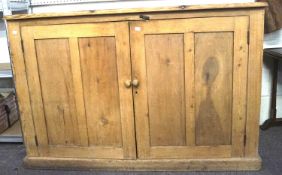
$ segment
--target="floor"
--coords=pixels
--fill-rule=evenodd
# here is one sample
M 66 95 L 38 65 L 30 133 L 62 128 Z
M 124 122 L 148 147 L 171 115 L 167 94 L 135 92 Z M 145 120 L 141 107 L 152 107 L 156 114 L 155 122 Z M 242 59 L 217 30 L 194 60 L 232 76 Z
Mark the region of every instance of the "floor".
M 168 175 L 173 174 L 180 175 L 184 174 L 193 175 L 252 175 L 282 175 L 282 127 L 277 127 L 275 128 L 271 128 L 266 131 L 261 131 L 260 148 L 260 154 L 263 160 L 263 167 L 261 171 L 253 172 L 123 172 L 101 171 L 74 171 L 52 170 L 35 170 L 27 169 L 23 168 L 22 163 L 22 159 L 24 158 L 25 154 L 24 146 L 20 144 L 0 144 L 0 175 L 36 175 L 40 174 L 45 175 L 88 175 L 97 174 L 106 175 L 115 174 L 120 175 L 124 174 L 145 175 L 149 174 L 160 175 Z

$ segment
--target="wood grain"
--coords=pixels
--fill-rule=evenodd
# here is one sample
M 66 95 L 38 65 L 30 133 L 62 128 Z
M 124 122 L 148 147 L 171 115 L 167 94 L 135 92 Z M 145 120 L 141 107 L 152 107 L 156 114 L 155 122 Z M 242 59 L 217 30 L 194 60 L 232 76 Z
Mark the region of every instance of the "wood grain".
M 20 25 L 23 26 L 36 26 L 62 24 L 86 23 L 88 23 L 109 22 L 122 21 L 139 21 L 141 20 L 139 14 L 127 14 L 117 15 L 113 14 L 111 15 L 91 16 L 74 16 L 70 17 L 50 18 L 43 18 L 39 20 L 35 19 L 26 19 L 21 21 Z M 221 17 L 244 16 L 249 16 L 250 12 L 250 10 L 239 9 L 235 10 L 229 9 L 224 10 L 218 9 L 211 9 L 207 12 L 208 11 L 187 11 L 185 12 L 181 11 L 177 11 L 173 12 L 173 16 L 171 13 L 158 12 L 150 13 L 145 14 L 152 20 L 156 20 L 179 19 L 200 18 L 207 17 Z
M 79 133 L 80 145 L 83 146 L 89 146 L 88 139 L 87 127 L 86 122 L 87 124 L 86 118 L 84 101 L 83 92 L 81 73 L 80 57 L 79 53 L 78 40 L 77 38 L 69 38 L 69 44 L 71 63 L 71 68 L 73 83 L 73 89 L 74 93 L 75 101 L 77 116 L 77 121 Z
M 20 31 L 19 22 L 12 22 L 8 24 L 8 36 L 10 43 L 10 50 L 11 60 L 13 72 L 13 78 L 15 83 L 17 100 L 20 116 L 21 126 L 24 138 L 24 142 L 26 150 L 27 156 L 39 156 L 38 151 L 36 143 L 35 134 L 36 136 L 35 130 L 34 121 L 33 123 L 34 118 L 32 114 L 32 107 L 31 109 L 29 90 L 27 79 L 25 63 L 24 57 L 24 53 L 22 52 L 22 48 L 21 37 L 19 33 Z M 16 35 L 11 32 L 16 30 L 17 34 Z
M 266 3 L 258 2 L 254 3 L 239 3 L 219 4 L 197 5 L 188 6 L 190 5 L 184 5 L 173 7 L 168 7 L 146 8 L 142 8 L 122 9 L 118 9 L 100 10 L 84 11 L 80 12 L 58 13 L 52 13 L 30 14 L 26 14 L 18 15 L 6 16 L 5 19 L 8 20 L 33 19 L 36 18 L 40 18 L 61 17 L 65 17 L 70 16 L 68 17 L 77 16 L 84 16 L 99 15 L 120 14 L 125 14 L 153 12 L 162 12 L 179 11 L 183 12 L 184 11 L 190 11 L 212 9 L 235 9 L 256 8 L 263 8 L 267 6 L 267 4 Z
M 101 24 L 98 23 L 94 24 L 77 24 L 59 25 L 39 26 L 33 26 L 30 30 L 32 29 L 33 37 L 35 39 L 46 39 L 51 38 L 49 39 L 56 38 L 67 38 L 80 36 L 81 37 L 88 37 L 109 36 L 113 36 L 114 32 L 114 27 L 113 23 L 103 23 Z M 97 32 L 92 32 L 94 31 L 99 31 Z M 107 28 L 107 30 L 103 29 Z
M 195 34 L 195 89 L 196 111 L 196 129 L 195 133 L 196 141 L 196 145 L 231 145 L 231 139 L 232 107 L 232 88 L 233 42 L 233 34 L 230 32 L 226 33 L 222 32 L 223 33 L 199 33 Z
M 91 169 L 104 170 L 118 170 L 127 171 L 131 170 L 138 171 L 224 171 L 253 170 L 260 170 L 261 166 L 261 161 L 260 157 L 248 158 L 229 158 L 207 159 L 164 159 L 142 160 L 120 160 L 98 159 L 65 158 L 43 157 L 25 157 L 24 162 L 25 166 L 31 168 L 35 167 L 44 168 L 57 168 L 64 169 L 68 168 L 73 169 Z
M 234 41 L 234 45 L 233 78 L 233 93 L 232 116 L 232 157 L 236 157 L 236 156 L 240 157 L 244 156 L 244 139 L 246 123 L 246 115 L 247 107 L 246 109 L 247 100 L 246 96 L 247 90 L 247 77 L 248 55 L 248 45 L 247 41 L 248 25 L 249 21 L 248 17 L 237 17 L 235 22 Z
M 170 146 L 163 147 L 163 146 L 156 147 L 152 147 L 150 151 L 150 158 L 153 159 L 176 159 L 203 158 L 226 158 L 231 157 L 231 148 L 233 148 L 229 145 L 221 145 L 217 146 L 180 146 L 176 147 Z
M 26 51 L 24 52 L 26 71 L 28 84 L 28 88 L 30 97 L 30 102 L 32 109 L 32 113 L 34 125 L 35 127 L 36 137 L 38 148 L 39 154 L 42 155 L 46 154 L 48 151 L 48 139 L 47 128 L 45 118 L 43 102 L 42 97 L 41 88 L 38 70 L 38 65 L 36 55 L 36 50 L 32 32 L 29 27 L 25 29 L 22 29 L 21 34 L 22 34 L 23 48 Z
M 195 42 L 194 33 L 185 33 L 184 36 L 184 53 L 185 61 L 184 59 L 185 71 L 184 75 L 185 77 L 185 100 L 186 107 L 185 105 L 186 125 L 186 138 L 187 146 L 195 146 L 195 94 L 195 74 L 194 76 L 195 70 Z
M 149 34 L 154 33 L 163 34 L 172 33 L 195 32 L 193 31 L 202 32 L 224 32 L 233 31 L 234 29 L 234 18 L 232 17 L 210 17 L 205 18 L 192 18 L 188 20 L 186 19 L 163 20 L 150 20 L 145 23 L 143 22 L 134 22 L 134 24 L 142 29 L 140 32 Z
M 70 52 L 69 47 L 69 43 L 67 39 L 47 39 L 43 40 L 35 40 L 36 53 L 37 55 L 38 71 L 40 78 L 42 97 L 44 108 L 44 113 L 47 127 L 48 139 L 50 145 L 79 145 L 80 143 L 78 126 L 74 93 L 73 83 L 71 67 Z M 55 76 L 49 76 L 53 74 Z
M 148 98 L 148 106 L 149 110 L 148 112 L 150 136 L 150 146 L 177 146 L 186 145 L 185 107 L 184 74 L 184 68 L 183 64 L 184 56 L 184 51 L 183 34 L 167 34 L 163 35 L 145 35 L 145 48 L 146 60 L 147 76 Z
M 50 146 L 48 150 L 48 157 L 62 157 L 85 158 L 108 159 L 123 159 L 123 150 L 122 148 L 104 147 L 98 147 L 100 146 L 94 147 L 86 147 L 68 146 L 69 147 L 61 146 Z
M 189 158 L 199 146 L 206 146 L 201 153 L 212 156 L 209 149 L 215 146 L 228 146 L 229 149 L 223 149 L 218 152 L 225 152 L 222 156 L 231 157 L 232 150 L 243 151 L 243 147 L 232 145 L 232 139 L 238 143 L 245 137 L 241 134 L 232 136 L 232 120 L 239 130 L 242 123 L 237 122 L 238 118 L 234 117 L 232 112 L 233 98 L 238 98 L 233 95 L 233 67 L 234 41 L 233 30 L 244 30 L 248 26 L 244 19 L 241 27 L 233 28 L 237 18 L 218 18 L 219 23 L 216 25 L 222 25 L 222 21 L 226 22 L 225 27 L 232 31 L 226 32 L 224 29 L 221 33 L 217 31 L 221 26 L 214 27 L 215 23 L 211 21 L 204 23 L 207 19 L 197 19 L 203 22 L 202 27 L 194 20 L 187 20 L 136 22 L 131 22 L 131 41 L 133 64 L 134 79 L 139 79 L 141 83 L 139 87 L 135 89 L 134 95 L 136 116 L 138 154 L 138 158 Z M 184 129 L 180 132 L 173 127 L 178 115 L 182 116 L 184 125 L 182 125 Z M 193 34 L 183 26 L 179 25 L 177 29 L 170 27 L 181 22 L 192 27 L 195 22 Z M 169 138 L 171 132 L 178 133 L 185 133 L 180 137 L 175 134 L 173 138 Z M 180 144 L 175 144 L 175 140 L 181 138 L 186 141 Z M 208 29 L 210 32 L 201 33 L 203 28 L 212 24 Z M 166 99 L 171 92 L 173 97 L 169 100 Z M 239 85 L 236 91 L 243 90 L 244 83 L 241 90 Z M 162 86 L 158 87 L 157 81 L 160 81 Z M 237 52 L 235 57 L 239 57 L 240 51 Z M 174 113 L 173 118 L 168 118 L 171 116 L 170 113 Z M 181 125 L 177 122 L 179 130 L 181 129 Z M 242 78 L 244 73 L 237 75 Z M 170 77 L 175 77 L 170 83 Z M 244 111 L 244 106 L 239 109 Z M 178 86 L 174 87 L 176 81 Z M 152 114 L 159 117 L 154 118 Z M 184 89 L 179 88 L 184 85 Z M 178 66 L 178 68 L 171 69 Z M 217 157 L 219 154 L 213 156 Z
M 133 101 L 132 88 L 124 88 L 124 82 L 128 80 L 132 79 L 130 51 L 129 28 L 128 22 L 120 22 L 115 24 L 115 30 L 116 36 L 115 34 L 116 44 L 116 52 L 117 60 L 118 74 L 120 101 L 121 122 L 122 128 L 123 153 L 123 159 L 136 159 L 136 150 L 135 127 L 134 114 Z
M 263 35 L 264 27 L 263 29 L 264 21 L 264 11 L 254 10 L 250 16 L 250 40 L 249 49 L 248 72 L 248 76 L 247 99 L 247 109 L 246 132 L 246 136 L 245 157 L 254 157 L 258 155 L 259 131 L 259 127 L 260 105 L 261 85 L 262 65 L 263 43 Z
M 111 146 L 120 147 L 122 146 L 120 109 L 119 100 L 119 93 L 117 69 L 117 65 L 115 39 L 114 37 L 99 37 L 95 38 L 79 38 L 79 47 L 81 58 L 81 71 L 84 94 L 85 106 L 87 121 L 89 144 L 93 146 Z
M 145 49 L 144 38 L 143 33 L 134 29 L 140 25 L 132 22 L 130 25 L 130 45 L 131 49 L 132 71 L 132 79 L 137 79 L 140 83 L 138 87 L 133 89 L 134 106 L 135 122 L 136 127 L 135 134 L 136 132 L 137 156 L 140 159 L 142 159 L 150 156 L 150 151 L 149 153 L 150 144 L 149 128 L 148 121 L 149 121 L 148 114 L 147 91 L 147 78 L 145 54 Z
M 38 27 L 23 27 L 25 49 L 27 50 L 26 55 L 29 58 L 33 58 L 27 61 L 29 74 L 28 78 L 32 86 L 31 90 L 36 92 L 30 95 L 33 99 L 32 104 L 35 110 L 33 112 L 37 117 L 36 123 L 40 156 L 45 156 L 64 155 L 69 154 L 68 156 L 78 156 L 79 148 L 87 155 L 87 149 L 89 157 L 102 158 L 109 158 L 111 148 L 114 154 L 110 158 L 122 158 L 131 159 L 136 157 L 136 148 L 135 144 L 132 91 L 124 87 L 124 81 L 132 78 L 131 77 L 129 50 L 128 22 L 121 23 L 99 24 L 94 24 L 83 26 L 79 25 L 49 26 L 50 30 L 40 31 Z M 49 39 L 48 32 L 55 29 L 57 30 L 56 39 Z M 62 31 L 66 29 L 71 33 L 70 38 L 66 38 Z M 83 31 L 87 31 L 89 36 L 92 32 L 94 37 L 86 37 Z M 35 37 L 39 32 L 41 35 L 41 40 Z M 93 28 L 98 31 L 93 33 Z M 114 152 L 117 148 L 120 151 Z M 127 38 L 122 36 L 127 34 Z M 73 146 L 78 146 L 74 150 Z M 79 32 L 80 26 L 82 30 Z M 94 154 L 90 152 L 94 150 Z

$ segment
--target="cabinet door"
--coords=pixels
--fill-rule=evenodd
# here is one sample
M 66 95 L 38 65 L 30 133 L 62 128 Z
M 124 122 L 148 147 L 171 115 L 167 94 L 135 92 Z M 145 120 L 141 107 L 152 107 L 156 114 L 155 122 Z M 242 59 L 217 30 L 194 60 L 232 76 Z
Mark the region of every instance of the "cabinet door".
M 246 84 L 248 53 L 247 35 L 248 31 L 248 17 L 221 17 L 167 20 L 143 21 L 130 23 L 130 29 L 133 69 L 133 79 L 139 80 L 139 85 L 134 88 L 134 97 L 138 157 L 143 159 L 154 158 L 209 158 L 240 157 L 244 155 L 244 140 L 246 109 Z
M 38 143 L 38 151 L 41 156 L 63 157 L 131 159 L 136 157 L 133 111 L 132 90 L 125 87 L 124 82 L 131 79 L 130 59 L 129 50 L 129 34 L 128 23 L 124 22 L 116 23 L 78 24 L 22 27 L 22 33 L 25 59 L 33 116 Z

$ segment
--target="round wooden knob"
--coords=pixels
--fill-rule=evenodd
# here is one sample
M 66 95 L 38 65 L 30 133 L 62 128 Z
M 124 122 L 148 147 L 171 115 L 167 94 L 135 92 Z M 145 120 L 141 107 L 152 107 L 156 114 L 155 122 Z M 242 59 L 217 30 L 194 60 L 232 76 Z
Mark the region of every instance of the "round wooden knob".
M 138 87 L 139 85 L 139 81 L 136 79 L 135 78 L 132 82 L 132 83 L 134 87 Z
M 130 88 L 132 84 L 131 80 L 126 80 L 124 83 L 124 84 L 126 88 Z

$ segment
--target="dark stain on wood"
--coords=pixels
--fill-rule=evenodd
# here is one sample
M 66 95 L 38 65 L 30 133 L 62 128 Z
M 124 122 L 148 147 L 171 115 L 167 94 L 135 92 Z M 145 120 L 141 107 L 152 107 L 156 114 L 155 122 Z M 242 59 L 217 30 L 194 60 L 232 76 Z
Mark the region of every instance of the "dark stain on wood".
M 208 87 L 208 92 L 210 89 L 212 84 L 215 80 L 218 74 L 219 66 L 216 58 L 212 57 L 210 57 L 210 59 L 209 57 L 204 65 L 203 70 L 202 76 L 203 74 L 203 79 L 205 82 L 205 83 Z
M 203 67 L 202 78 L 202 80 L 207 87 L 207 90 L 206 99 L 201 102 L 200 105 L 196 123 L 196 130 L 198 138 L 196 138 L 196 145 L 221 145 L 225 144 L 224 141 L 224 133 L 222 129 L 220 118 L 218 113 L 214 105 L 213 100 L 211 96 L 211 90 L 216 79 L 220 69 L 219 64 L 217 58 L 213 57 L 209 57 L 211 58 L 208 58 Z M 213 140 L 208 138 L 213 137 Z
M 171 62 L 169 58 L 167 58 L 166 57 L 165 62 L 168 67 Z

